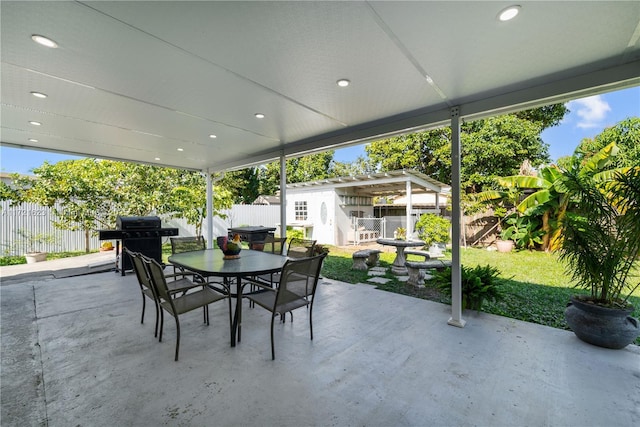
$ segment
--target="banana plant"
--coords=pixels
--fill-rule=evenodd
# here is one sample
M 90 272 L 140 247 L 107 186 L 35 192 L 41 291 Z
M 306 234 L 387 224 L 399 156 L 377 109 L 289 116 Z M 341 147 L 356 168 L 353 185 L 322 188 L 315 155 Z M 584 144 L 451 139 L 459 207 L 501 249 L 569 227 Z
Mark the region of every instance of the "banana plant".
M 544 234 L 542 238 L 542 249 L 554 251 L 560 248 L 561 242 L 561 225 L 571 201 L 572 193 L 565 184 L 566 178 L 566 171 L 554 165 L 544 166 L 538 173 L 538 176 L 529 176 L 519 175 L 497 178 L 497 182 L 505 191 L 499 191 L 493 190 L 481 193 L 476 196 L 477 201 L 489 202 L 507 198 L 513 198 L 513 194 L 522 194 L 526 191 L 534 191 L 517 204 L 517 210 L 524 216 L 542 216 L 542 230 Z M 568 168 L 577 168 L 581 176 L 591 176 L 595 181 L 604 182 L 611 180 L 615 173 L 621 170 L 604 170 L 618 153 L 619 149 L 615 143 L 611 143 L 580 165 L 574 163 L 578 161 L 575 155 Z

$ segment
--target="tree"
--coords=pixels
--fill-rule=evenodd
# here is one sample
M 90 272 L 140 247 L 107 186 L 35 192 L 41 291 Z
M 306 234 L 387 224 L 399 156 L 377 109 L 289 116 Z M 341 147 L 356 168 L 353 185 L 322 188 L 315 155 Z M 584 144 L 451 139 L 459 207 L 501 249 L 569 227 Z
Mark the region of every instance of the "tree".
M 260 168 L 256 167 L 251 167 L 242 170 L 227 172 L 220 182 L 220 185 L 229 191 L 233 199 L 233 203 L 242 204 L 251 204 L 261 193 L 261 177 Z
M 171 190 L 169 194 L 168 202 L 163 206 L 163 210 L 158 213 L 166 214 L 174 218 L 182 218 L 186 219 L 187 223 L 196 226 L 195 235 L 201 235 L 203 222 L 206 217 L 206 185 L 205 178 L 200 172 L 177 170 L 171 169 L 170 171 L 176 176 L 172 177 L 175 186 Z M 214 187 L 213 196 L 213 215 L 224 218 L 227 216 L 220 211 L 232 206 L 233 201 L 231 192 L 222 184 Z
M 55 216 L 54 225 L 59 228 L 71 230 L 85 230 L 86 250 L 90 251 L 89 242 L 90 233 L 100 228 L 110 228 L 114 226 L 117 215 L 144 215 L 155 214 L 186 218 L 187 222 L 201 228 L 206 211 L 206 192 L 204 179 L 199 172 L 164 168 L 154 166 L 93 159 L 63 161 L 55 164 L 45 163 L 33 171 L 35 176 L 27 177 L 14 176 L 14 188 L 2 184 L 0 194 L 3 200 L 11 200 L 13 205 L 25 202 L 32 202 L 52 208 Z M 220 209 L 231 205 L 230 193 L 223 189 L 217 189 L 214 193 L 214 215 Z
M 547 145 L 540 139 L 540 133 L 546 128 L 557 124 L 568 110 L 561 103 L 549 106 L 462 124 L 461 129 L 461 176 L 462 186 L 468 193 L 478 193 L 493 182 L 493 177 L 515 174 L 524 160 L 529 160 L 534 167 L 549 161 Z M 416 169 L 444 183 L 451 183 L 451 132 L 449 127 L 400 136 L 371 143 L 365 148 L 372 164 L 382 171 L 407 168 Z
M 324 179 L 332 177 L 331 170 L 334 152 L 333 150 L 323 152 L 304 156 L 296 158 L 288 159 L 285 164 L 286 170 L 286 177 L 287 183 L 291 183 L 304 182 Z M 261 175 L 261 194 L 275 194 L 280 186 L 280 161 L 270 163 L 265 165 L 264 175 Z
M 615 125 L 605 129 L 599 134 L 592 139 L 588 138 L 583 139 L 576 150 L 575 156 L 582 161 L 587 160 L 614 141 L 621 151 L 609 168 L 615 168 L 640 165 L 640 118 L 636 117 L 631 117 L 621 121 Z

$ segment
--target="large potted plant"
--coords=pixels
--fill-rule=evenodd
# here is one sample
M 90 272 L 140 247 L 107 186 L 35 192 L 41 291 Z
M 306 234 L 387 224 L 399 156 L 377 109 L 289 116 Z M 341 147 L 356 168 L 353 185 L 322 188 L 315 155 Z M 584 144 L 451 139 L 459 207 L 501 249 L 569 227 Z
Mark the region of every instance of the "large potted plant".
M 424 247 L 428 249 L 430 253 L 434 253 L 441 255 L 450 239 L 450 233 L 451 223 L 446 219 L 437 215 L 427 213 L 429 214 L 422 214 L 416 223 L 415 228 L 420 239 L 425 242 Z
M 18 229 L 16 233 L 19 235 L 19 241 L 27 246 L 27 252 L 24 254 L 27 264 L 45 261 L 48 253 L 42 250 L 42 245 L 53 243 L 55 243 L 55 238 L 53 235 L 44 233 L 36 233 L 23 229 Z
M 629 297 L 640 285 L 637 275 L 638 260 L 640 255 L 640 167 L 595 173 L 606 162 L 607 156 L 616 155 L 615 145 L 604 148 L 609 152 L 600 152 L 585 165 L 574 164 L 565 171 L 562 183 L 572 198 L 565 217 L 561 220 L 562 234 L 562 245 L 560 249 L 560 259 L 564 261 L 577 287 L 589 291 L 587 295 L 573 296 L 565 312 L 565 317 L 568 325 L 580 339 L 595 345 L 608 348 L 623 348 L 640 336 L 640 326 L 638 320 L 630 316 L 634 308 L 629 302 Z

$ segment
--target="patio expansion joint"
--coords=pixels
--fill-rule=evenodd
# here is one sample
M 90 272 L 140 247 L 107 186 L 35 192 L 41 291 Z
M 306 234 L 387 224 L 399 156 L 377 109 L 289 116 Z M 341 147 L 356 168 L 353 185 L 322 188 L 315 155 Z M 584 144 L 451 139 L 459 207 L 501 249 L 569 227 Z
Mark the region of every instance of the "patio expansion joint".
M 94 306 L 86 307 L 74 310 L 64 311 L 66 312 L 61 312 L 45 316 L 39 317 L 36 316 L 36 320 L 41 320 L 59 317 L 59 316 L 63 316 L 76 313 L 83 312 L 89 310 L 94 310 L 103 307 L 102 305 L 96 305 Z M 123 301 L 118 301 L 118 303 L 124 303 L 128 301 L 126 300 L 121 300 Z M 35 300 L 34 303 L 35 305 Z
M 33 304 L 34 316 L 34 320 L 37 340 L 34 344 L 37 348 L 40 370 L 39 375 L 41 383 L 42 390 L 42 394 L 44 405 L 45 425 L 48 426 L 48 405 L 46 393 L 46 387 L 44 375 L 44 365 L 43 360 L 42 347 L 40 344 L 40 336 L 39 321 L 37 309 L 35 286 L 33 285 L 31 286 L 32 292 Z

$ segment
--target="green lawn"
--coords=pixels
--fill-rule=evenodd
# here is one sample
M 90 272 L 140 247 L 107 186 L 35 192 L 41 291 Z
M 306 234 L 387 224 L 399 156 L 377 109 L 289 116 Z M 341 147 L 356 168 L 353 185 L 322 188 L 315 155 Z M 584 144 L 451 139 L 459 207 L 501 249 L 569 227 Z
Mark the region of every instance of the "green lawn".
M 500 253 L 480 249 L 462 248 L 461 259 L 463 265 L 468 266 L 485 265 L 489 264 L 496 267 L 501 271 L 502 287 L 504 298 L 496 303 L 484 302 L 482 311 L 516 319 L 568 330 L 564 317 L 564 310 L 571 295 L 584 292 L 573 288 L 563 266 L 558 260 L 557 255 L 540 252 L 516 251 L 509 253 Z M 351 283 L 365 283 L 368 276 L 366 272 L 351 270 L 351 253 L 337 248 L 332 247 L 322 272 L 325 277 Z M 449 299 L 441 294 L 427 282 L 425 288 L 418 291 L 396 280 L 392 274 L 388 273 L 385 277 L 393 280 L 387 284 L 377 286 L 381 289 L 445 303 L 450 303 Z M 640 318 L 640 289 L 637 289 L 629 301 L 636 307 L 633 317 Z M 389 267 L 393 261 L 395 253 L 382 253 L 380 266 Z M 640 346 L 640 337 L 635 342 Z

